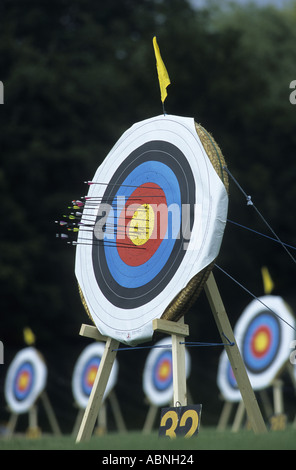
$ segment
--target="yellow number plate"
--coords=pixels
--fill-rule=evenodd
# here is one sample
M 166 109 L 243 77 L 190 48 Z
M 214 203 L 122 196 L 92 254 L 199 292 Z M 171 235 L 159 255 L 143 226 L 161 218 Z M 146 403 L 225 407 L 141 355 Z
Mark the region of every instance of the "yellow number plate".
M 179 437 L 189 438 L 198 434 L 199 429 L 202 404 L 193 405 L 182 407 L 183 406 L 177 407 L 163 408 L 161 411 L 161 417 L 159 431 L 159 437 L 167 437 L 173 439 Z

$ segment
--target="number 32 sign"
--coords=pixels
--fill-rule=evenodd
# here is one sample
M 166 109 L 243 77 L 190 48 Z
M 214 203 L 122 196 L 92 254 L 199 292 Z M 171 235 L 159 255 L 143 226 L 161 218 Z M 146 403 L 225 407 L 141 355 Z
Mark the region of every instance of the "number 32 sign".
M 200 418 L 202 406 L 201 403 L 197 405 L 183 406 L 176 407 L 162 408 L 161 413 L 161 417 L 159 431 L 159 437 L 168 437 L 172 439 L 179 437 L 189 438 L 198 434 L 200 422 Z

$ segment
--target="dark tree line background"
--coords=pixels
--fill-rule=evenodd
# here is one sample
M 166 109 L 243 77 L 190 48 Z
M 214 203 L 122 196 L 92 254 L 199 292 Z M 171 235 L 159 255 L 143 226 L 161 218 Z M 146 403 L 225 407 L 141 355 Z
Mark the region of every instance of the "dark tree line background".
M 0 197 L 2 218 L 0 238 L 0 340 L 4 343 L 5 364 L 0 366 L 0 422 L 8 418 L 3 391 L 6 370 L 17 351 L 24 347 L 23 328 L 28 325 L 36 335 L 36 346 L 44 355 L 49 371 L 47 391 L 63 432 L 71 432 L 76 415 L 71 388 L 73 367 L 80 352 L 90 341 L 77 335 L 82 322 L 89 322 L 79 298 L 74 271 L 75 250 L 55 239 L 56 226 L 53 222 L 63 214 L 71 200 L 86 193 L 85 180 L 91 179 L 98 166 L 124 131 L 133 123 L 162 113 L 152 40 L 156 34 L 162 55 L 171 79 L 166 106 L 167 113 L 193 117 L 211 132 L 223 150 L 229 169 L 282 240 L 295 246 L 296 165 L 295 160 L 296 136 L 295 130 L 296 108 L 289 102 L 289 83 L 296 78 L 296 7 L 294 2 L 285 8 L 227 5 L 223 2 L 210 2 L 203 8 L 195 9 L 185 0 L 110 0 L 103 2 L 76 0 L 2 0 L 0 4 L 0 79 L 4 84 L 4 105 L 0 105 L 1 133 Z M 263 295 L 261 267 L 267 265 L 275 284 L 275 294 L 281 295 L 296 310 L 295 279 L 295 264 L 278 244 L 228 223 L 218 263 L 256 295 Z M 142 428 L 148 409 L 142 389 L 142 373 L 147 353 L 144 349 L 136 354 L 123 352 L 118 355 L 119 377 L 116 392 L 128 429 Z M 188 384 L 194 403 L 203 403 L 203 423 L 216 425 L 221 408 L 215 381 L 221 348 L 191 348 L 192 371 Z M 219 337 L 203 293 L 186 318 L 190 328 L 190 339 L 196 341 L 218 341 Z M 231 181 L 229 219 L 270 235 L 269 231 L 235 185 Z M 232 325 L 251 299 L 248 295 L 216 269 L 215 274 Z M 295 400 L 291 388 L 287 383 L 288 402 Z

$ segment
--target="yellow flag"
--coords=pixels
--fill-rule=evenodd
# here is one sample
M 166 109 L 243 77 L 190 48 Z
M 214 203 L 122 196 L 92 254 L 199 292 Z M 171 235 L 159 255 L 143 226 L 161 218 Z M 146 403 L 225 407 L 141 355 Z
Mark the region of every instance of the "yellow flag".
M 167 89 L 166 91 L 167 86 L 171 83 L 169 78 L 168 73 L 161 57 L 160 51 L 157 42 L 156 37 L 153 37 L 153 43 L 156 60 L 156 64 L 157 68 L 159 82 L 161 94 L 161 101 L 164 102 L 167 96 Z
M 274 287 L 274 284 L 267 268 L 266 267 L 262 267 L 261 270 L 263 281 L 264 291 L 266 295 L 270 294 L 272 291 Z
M 23 331 L 24 339 L 24 340 L 27 345 L 31 345 L 35 343 L 35 336 L 31 329 L 29 327 L 25 327 Z

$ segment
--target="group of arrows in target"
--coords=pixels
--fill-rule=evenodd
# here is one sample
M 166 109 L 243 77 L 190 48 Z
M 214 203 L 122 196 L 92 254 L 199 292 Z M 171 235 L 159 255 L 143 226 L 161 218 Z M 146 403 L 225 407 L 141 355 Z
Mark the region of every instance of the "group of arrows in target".
M 112 240 L 122 240 L 121 247 L 125 246 L 124 240 L 128 237 L 132 241 L 135 248 L 141 248 L 148 239 L 155 239 L 162 240 L 169 237 L 180 238 L 181 234 L 185 240 L 189 240 L 192 234 L 188 228 L 192 225 L 189 220 L 192 216 L 192 209 L 190 204 L 182 204 L 181 210 L 183 215 L 180 214 L 180 207 L 176 204 L 172 204 L 168 206 L 163 202 L 157 204 L 153 203 L 143 203 L 142 199 L 135 197 L 126 204 L 125 196 L 116 198 L 116 203 L 111 204 L 98 201 L 98 198 L 92 198 L 85 196 L 78 200 L 73 200 L 68 208 L 71 212 L 63 215 L 63 220 L 58 220 L 54 222 L 59 225 L 63 232 L 56 234 L 56 237 L 65 240 L 67 244 L 76 245 L 84 242 L 82 237 L 79 242 L 73 236 L 79 232 L 92 232 L 93 236 L 93 240 L 90 244 L 101 242 L 108 236 L 108 243 L 112 243 Z M 195 204 L 194 213 L 196 214 L 201 213 L 201 204 Z M 181 232 L 172 228 L 177 226 L 182 219 Z M 172 229 L 167 231 L 167 223 L 165 222 L 168 217 L 170 221 L 169 227 Z M 85 209 L 83 223 L 81 220 L 83 214 L 81 209 Z M 149 186 L 144 189 L 149 191 Z M 158 197 L 163 199 L 163 195 Z

